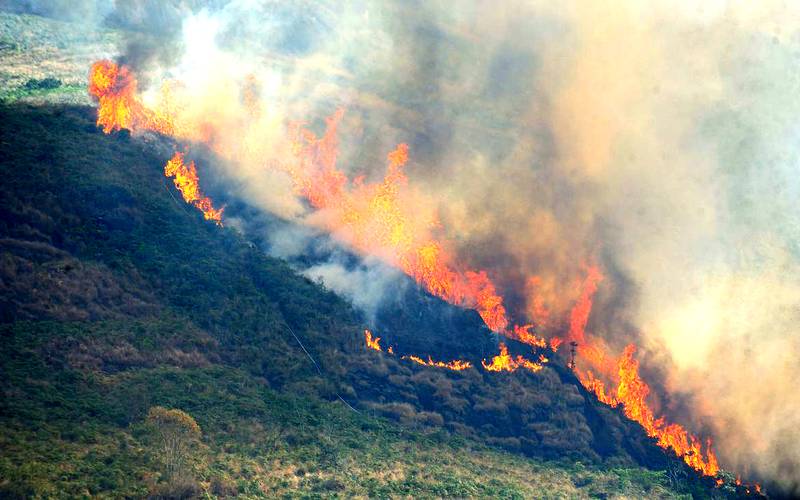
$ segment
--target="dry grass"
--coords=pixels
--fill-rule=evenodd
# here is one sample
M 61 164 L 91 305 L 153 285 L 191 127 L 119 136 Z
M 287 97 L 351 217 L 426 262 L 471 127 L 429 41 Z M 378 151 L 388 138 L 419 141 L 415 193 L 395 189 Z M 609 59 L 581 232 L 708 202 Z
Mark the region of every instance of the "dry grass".
M 0 12 L 0 80 L 0 99 L 58 102 L 89 103 L 89 98 L 84 89 L 90 64 L 99 58 L 113 56 L 116 52 L 116 45 L 120 37 L 119 33 L 109 30 L 90 29 L 77 23 L 68 23 L 31 15 L 18 15 Z M 29 80 L 48 78 L 57 78 L 63 84 L 59 88 L 46 92 L 31 92 L 24 86 Z

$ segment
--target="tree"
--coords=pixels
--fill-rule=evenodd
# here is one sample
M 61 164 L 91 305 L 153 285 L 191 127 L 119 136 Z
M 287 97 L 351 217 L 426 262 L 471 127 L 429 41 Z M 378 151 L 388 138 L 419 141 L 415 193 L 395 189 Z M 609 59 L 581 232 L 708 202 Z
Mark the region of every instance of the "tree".
M 161 454 L 160 458 L 164 467 L 164 475 L 167 480 L 172 480 L 183 468 L 190 451 L 198 442 L 202 434 L 199 426 L 192 416 L 179 409 L 168 409 L 160 406 L 156 406 L 149 409 L 146 421 L 158 442 Z

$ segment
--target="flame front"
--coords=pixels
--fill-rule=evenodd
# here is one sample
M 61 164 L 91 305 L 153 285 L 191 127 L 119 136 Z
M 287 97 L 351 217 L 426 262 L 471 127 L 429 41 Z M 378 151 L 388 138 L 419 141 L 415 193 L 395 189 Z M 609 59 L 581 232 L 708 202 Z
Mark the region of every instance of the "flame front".
M 636 347 L 632 344 L 628 345 L 616 362 L 606 355 L 599 343 L 595 345 L 585 331 L 587 320 L 592 308 L 593 298 L 602 275 L 596 267 L 590 266 L 578 301 L 571 314 L 569 338 L 579 343 L 580 360 L 591 367 L 583 371 L 574 366 L 576 374 L 584 387 L 595 394 L 599 401 L 613 407 L 621 405 L 626 416 L 642 425 L 648 435 L 657 439 L 657 443 L 660 447 L 672 450 L 690 466 L 705 475 L 714 476 L 719 470 L 717 458 L 711 446 L 711 440 L 706 441 L 705 454 L 700 439 L 689 433 L 679 424 L 665 422 L 665 418 L 655 418 L 654 413 L 646 401 L 651 389 L 639 376 L 639 363 L 634 357 Z M 596 370 L 606 378 L 617 380 L 616 388 L 609 393 L 605 384 L 592 370 Z
M 404 356 L 400 359 L 407 359 L 419 364 L 426 366 L 430 366 L 444 368 L 455 371 L 461 371 L 472 367 L 471 362 L 460 360 L 456 360 L 448 362 L 437 361 L 433 361 L 429 355 L 427 361 L 415 355 L 411 355 L 407 356 Z
M 451 244 L 438 236 L 439 222 L 431 208 L 432 200 L 410 186 L 404 170 L 409 158 L 409 147 L 403 143 L 387 155 L 385 176 L 380 182 L 366 183 L 360 178 L 351 180 L 337 168 L 338 148 L 337 129 L 343 117 L 343 109 L 326 119 L 327 127 L 321 138 L 298 124 L 288 127 L 291 155 L 269 166 L 280 168 L 289 175 L 294 192 L 324 217 L 315 218 L 314 222 L 362 254 L 377 256 L 406 273 L 432 294 L 458 306 L 475 309 L 490 329 L 536 348 L 547 348 L 549 343 L 533 333 L 533 325 L 511 326 L 503 299 L 486 270 L 472 269 L 459 262 Z M 595 294 L 603 277 L 599 266 L 587 265 L 587 273 L 569 317 L 569 329 L 565 338 L 551 336 L 548 347 L 555 353 L 565 339 L 576 344 L 580 368 L 573 367 L 581 383 L 602 402 L 615 407 L 621 404 L 627 417 L 639 423 L 664 448 L 672 449 L 691 466 L 706 475 L 715 475 L 719 468 L 709 440 L 703 448 L 701 441 L 682 427 L 655 417 L 646 400 L 651 388 L 639 377 L 634 345 L 628 346 L 619 358 L 615 358 L 601 341 L 586 333 Z M 121 129 L 155 131 L 182 139 L 203 141 L 217 153 L 230 161 L 235 153 L 214 141 L 214 128 L 205 117 L 180 116 L 170 104 L 169 86 L 162 89 L 162 104 L 154 109 L 146 107 L 137 94 L 137 81 L 128 69 L 106 60 L 93 64 L 90 74 L 89 92 L 98 102 L 97 124 L 107 133 Z M 171 176 L 186 201 L 202 210 L 206 218 L 220 223 L 222 210 L 215 210 L 209 199 L 199 192 L 195 164 L 184 165 L 182 154 L 176 154 L 165 167 L 165 174 Z M 481 364 L 488 372 L 515 371 L 521 367 L 534 372 L 540 371 L 548 359 L 541 354 L 538 362 L 509 354 L 506 346 L 500 343 L 500 354 Z M 543 301 L 533 297 L 531 318 L 540 325 L 555 323 Z M 421 364 L 459 370 L 469 366 L 465 361 L 440 362 L 409 355 L 408 360 Z M 379 339 L 366 330 L 365 336 L 367 347 L 380 351 Z M 246 80 L 245 100 L 255 102 L 254 81 Z M 532 291 L 538 288 L 538 277 L 528 277 Z
M 666 424 L 663 417 L 656 419 L 645 400 L 651 389 L 639 376 L 638 361 L 633 358 L 635 346 L 631 344 L 626 347 L 618 363 L 619 371 L 619 381 L 616 392 L 615 400 L 623 405 L 625 415 L 643 426 L 647 434 L 658 439 L 658 445 L 664 448 L 670 448 L 690 466 L 706 475 L 715 475 L 719 470 L 716 456 L 711 447 L 711 440 L 707 441 L 705 455 L 700 440 L 695 436 L 690 434 L 681 426 L 677 424 Z
M 196 167 L 192 160 L 187 166 L 184 162 L 184 154 L 180 152 L 176 152 L 173 157 L 169 160 L 165 166 L 164 173 L 166 177 L 173 177 L 173 181 L 175 186 L 181 193 L 184 200 L 188 203 L 192 204 L 202 212 L 206 220 L 212 220 L 220 226 L 224 209 L 215 209 L 210 198 L 203 196 L 199 188 L 199 182 Z
M 359 178 L 350 183 L 344 173 L 337 169 L 336 164 L 338 153 L 336 132 L 344 112 L 340 110 L 327 119 L 326 132 L 319 138 L 309 130 L 296 126 L 292 135 L 296 160 L 282 165 L 293 180 L 295 192 L 306 199 L 314 209 L 327 211 L 324 223 L 328 229 L 361 253 L 380 256 L 412 277 L 432 294 L 454 304 L 477 310 L 486 324 L 494 331 L 504 331 L 509 325 L 503 300 L 485 271 L 464 268 L 456 263 L 445 242 L 436 239 L 430 235 L 439 223 L 434 216 L 417 209 L 417 205 L 409 200 L 417 194 L 409 190 L 404 168 L 408 160 L 408 145 L 401 144 L 387 156 L 386 173 L 382 182 L 366 184 Z
M 581 292 L 577 303 L 571 311 L 569 336 L 570 340 L 577 342 L 582 345 L 585 343 L 584 334 L 588 321 L 589 316 L 592 309 L 593 297 L 597 290 L 599 282 L 602 281 L 603 277 L 598 267 L 594 265 L 589 265 L 587 275 L 581 286 Z
M 543 363 L 547 363 L 547 358 L 540 356 L 540 362 L 534 362 L 526 359 L 520 355 L 514 357 L 509 354 L 507 346 L 500 342 L 500 354 L 493 357 L 491 363 L 487 363 L 484 359 L 481 364 L 487 371 L 498 372 L 502 371 L 513 372 L 520 368 L 525 368 L 535 373 L 543 369 Z
M 532 333 L 533 325 L 528 324 L 528 325 L 521 326 L 515 325 L 511 331 L 506 334 L 508 337 L 536 348 L 547 348 L 547 342 L 544 338 L 538 337 Z M 555 351 L 558 348 L 554 348 Z
M 429 355 L 427 361 L 415 355 L 407 355 L 401 357 L 401 359 L 408 360 L 422 365 L 447 369 L 455 371 L 461 371 L 472 367 L 472 362 L 461 360 L 455 360 L 447 362 L 434 361 Z M 380 341 L 381 337 L 374 337 L 371 331 L 367 329 L 364 331 L 366 347 L 381 352 Z M 395 350 L 390 346 L 387 351 L 388 354 L 393 355 Z
M 137 94 L 138 83 L 135 77 L 126 66 L 119 66 L 111 61 L 103 60 L 93 64 L 90 71 L 88 91 L 98 101 L 97 124 L 106 134 L 124 129 L 131 131 L 147 130 L 172 135 L 176 131 L 169 113 L 157 113 L 143 104 Z M 165 176 L 173 178 L 174 185 L 181 193 L 184 200 L 200 210 L 206 220 L 211 220 L 221 226 L 223 210 L 214 208 L 212 200 L 200 192 L 198 175 L 194 162 L 190 161 L 187 166 L 184 162 L 184 154 L 177 151 L 164 167 Z

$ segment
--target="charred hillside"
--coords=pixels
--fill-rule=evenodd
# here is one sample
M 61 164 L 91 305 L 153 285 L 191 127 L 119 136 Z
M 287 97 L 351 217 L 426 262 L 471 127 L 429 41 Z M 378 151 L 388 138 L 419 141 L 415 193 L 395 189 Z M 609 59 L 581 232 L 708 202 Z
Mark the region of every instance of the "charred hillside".
M 106 135 L 97 129 L 91 107 L 0 106 L 0 320 L 2 394 L 0 405 L 0 487 L 4 495 L 25 496 L 50 491 L 144 493 L 160 484 L 138 426 L 153 405 L 179 408 L 195 416 L 205 433 L 203 457 L 217 454 L 228 469 L 214 469 L 209 458 L 198 458 L 194 465 L 199 487 L 218 495 L 249 492 L 269 495 L 289 486 L 374 495 L 425 493 L 434 496 L 496 495 L 504 488 L 527 496 L 537 493 L 504 483 L 490 487 L 473 477 L 467 486 L 436 489 L 447 478 L 416 478 L 406 470 L 395 479 L 354 471 L 354 462 L 368 469 L 418 456 L 432 448 L 473 450 L 483 458 L 503 450 L 514 452 L 503 460 L 523 460 L 522 456 L 587 464 L 590 472 L 568 473 L 569 495 L 609 494 L 629 488 L 632 495 L 669 495 L 668 489 L 708 497 L 714 479 L 699 477 L 680 460 L 666 453 L 620 412 L 596 402 L 566 368 L 554 361 L 540 372 L 489 373 L 479 367 L 457 372 L 422 366 L 364 348 L 365 319 L 345 300 L 296 272 L 287 262 L 269 257 L 234 229 L 217 227 L 180 201 L 161 171 L 170 153 L 159 137 L 132 138 L 127 132 Z M 400 300 L 377 314 L 388 340 L 409 352 L 451 359 L 464 355 L 478 367 L 495 342 L 476 314 L 456 308 L 407 286 Z M 610 486 L 599 486 L 593 471 L 638 470 Z M 267 464 L 294 463 L 292 472 L 258 472 Z M 75 462 L 61 477 L 46 471 L 67 461 Z M 364 441 L 374 440 L 386 449 L 364 451 Z M 245 460 L 255 470 L 235 471 Z M 252 459 L 270 457 L 257 468 Z

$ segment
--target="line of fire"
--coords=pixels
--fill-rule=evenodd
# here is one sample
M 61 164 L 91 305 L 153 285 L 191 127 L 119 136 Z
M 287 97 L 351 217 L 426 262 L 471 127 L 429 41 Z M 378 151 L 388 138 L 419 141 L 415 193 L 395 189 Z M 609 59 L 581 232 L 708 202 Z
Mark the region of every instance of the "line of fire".
M 412 220 L 408 208 L 403 205 L 410 181 L 403 170 L 412 152 L 406 144 L 400 144 L 386 156 L 386 171 L 383 179 L 370 183 L 357 179 L 351 180 L 337 167 L 338 147 L 337 130 L 344 117 L 344 110 L 339 109 L 327 119 L 325 132 L 320 136 L 296 123 L 286 125 L 293 156 L 274 168 L 282 170 L 291 181 L 294 194 L 306 201 L 312 210 L 325 211 L 322 228 L 342 236 L 343 242 L 361 254 L 376 256 L 412 278 L 429 293 L 452 304 L 477 311 L 488 328 L 498 336 L 529 347 L 529 354 L 511 354 L 505 342 L 499 340 L 497 354 L 484 360 L 434 359 L 424 353 L 403 353 L 400 346 L 381 347 L 381 339 L 369 330 L 364 331 L 364 344 L 367 349 L 394 356 L 416 365 L 452 371 L 481 370 L 490 373 L 526 372 L 534 375 L 544 369 L 554 356 L 574 373 L 582 386 L 602 403 L 621 410 L 627 418 L 636 422 L 664 449 L 670 450 L 701 474 L 715 477 L 721 470 L 711 441 L 695 435 L 679 424 L 669 422 L 653 410 L 649 401 L 651 389 L 641 376 L 634 343 L 627 346 L 617 355 L 586 331 L 595 295 L 604 278 L 603 271 L 597 263 L 587 262 L 578 298 L 569 312 L 569 329 L 562 336 L 540 337 L 534 324 L 515 325 L 509 318 L 504 299 L 487 270 L 470 268 L 458 260 L 447 241 L 431 236 L 429 229 L 440 222 L 433 220 Z M 98 103 L 97 123 L 106 134 L 125 129 L 135 133 L 145 131 L 161 133 L 185 144 L 202 143 L 224 159 L 232 154 L 210 140 L 209 125 L 172 111 L 169 106 L 151 108 L 144 104 L 138 92 L 136 77 L 130 69 L 110 61 L 99 61 L 91 67 L 89 91 Z M 200 190 L 198 172 L 195 162 L 185 163 L 185 152 L 176 152 L 165 167 L 165 175 L 171 177 L 186 202 L 198 208 L 208 220 L 222 225 L 224 212 Z

